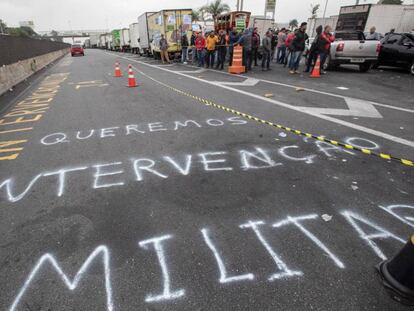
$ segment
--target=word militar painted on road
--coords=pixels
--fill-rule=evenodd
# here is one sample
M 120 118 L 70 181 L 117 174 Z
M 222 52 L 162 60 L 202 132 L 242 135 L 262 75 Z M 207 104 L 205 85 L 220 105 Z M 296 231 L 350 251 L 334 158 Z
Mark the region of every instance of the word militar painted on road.
M 298 266 L 280 254 L 280 250 L 272 245 L 269 227 L 276 236 L 281 229 L 285 227 L 296 232 L 303 238 L 303 244 L 308 243 L 325 258 L 325 265 L 329 265 L 329 270 L 316 265 L 316 270 L 321 269 L 325 272 L 334 268 L 343 271 L 348 267 L 345 261 L 336 254 L 337 244 L 329 245 L 324 241 L 320 233 L 310 229 L 312 223 L 323 224 L 320 215 L 312 213 L 294 216 L 289 215 L 282 219 L 274 219 L 270 221 L 258 220 L 247 220 L 234 228 L 240 234 L 251 234 L 258 242 L 254 245 L 245 244 L 244 247 L 257 248 L 257 252 L 262 251 L 270 257 L 274 264 L 266 268 L 268 275 L 264 278 L 259 276 L 257 269 L 263 269 L 263 262 L 259 268 L 247 260 L 240 268 L 235 268 L 224 254 L 232 253 L 223 246 L 226 239 L 217 231 L 206 227 L 202 228 L 191 238 L 198 240 L 197 244 L 209 251 L 211 263 L 216 265 L 216 278 L 217 282 L 226 286 L 241 282 L 251 284 L 255 281 L 278 283 L 293 279 L 306 277 L 308 271 Z M 64 285 L 71 291 L 76 290 L 80 281 L 88 281 L 88 272 L 91 266 L 97 262 L 102 264 L 105 290 L 96 291 L 97 295 L 105 295 L 106 306 L 101 308 L 109 311 L 124 310 L 121 306 L 117 306 L 112 284 L 113 276 L 110 259 L 111 255 L 110 249 L 105 245 L 97 246 L 83 263 L 73 278 L 66 274 L 58 260 L 53 254 L 47 253 L 41 256 L 22 284 L 10 306 L 9 311 L 15 311 L 24 304 L 24 297 L 34 292 L 38 293 L 36 282 L 46 270 L 45 266 L 52 268 L 56 273 L 55 278 L 60 278 Z M 173 303 L 178 299 L 187 299 L 187 290 L 174 285 L 174 277 L 177 273 L 174 256 L 168 252 L 168 245 L 174 245 L 181 236 L 170 234 L 164 234 L 143 240 L 138 242 L 136 251 L 155 252 L 155 260 L 152 264 L 158 268 L 161 272 L 158 277 L 151 276 L 157 285 L 161 279 L 161 288 L 156 292 L 143 293 L 147 304 L 153 304 L 158 302 Z M 405 243 L 405 239 L 397 235 L 373 221 L 363 214 L 352 210 L 343 210 L 338 213 L 346 222 L 349 226 L 340 225 L 341 230 L 348 232 L 353 228 L 355 236 L 361 240 L 360 245 L 355 245 L 353 251 L 365 247 L 375 256 L 382 260 L 388 259 L 382 248 L 377 244 L 377 240 L 388 241 L 397 247 Z M 401 204 L 396 204 L 387 206 L 378 206 L 378 210 L 385 211 L 384 217 L 393 217 L 414 229 L 414 218 L 402 216 L 405 212 L 414 210 L 414 206 Z M 316 260 L 310 256 L 309 261 Z M 324 232 L 329 229 L 324 228 Z
M 16 187 L 14 178 L 8 178 L 0 183 L 0 195 L 10 202 L 17 202 L 29 195 L 33 188 L 44 178 L 53 178 L 56 183 L 55 193 L 57 197 L 63 196 L 66 191 L 67 178 L 84 178 L 86 173 L 91 179 L 91 185 L 92 189 L 119 187 L 125 186 L 128 181 L 145 182 L 152 177 L 165 180 L 172 176 L 189 176 L 193 173 L 212 173 L 216 172 L 229 173 L 238 170 L 246 173 L 253 170 L 274 169 L 284 165 L 283 160 L 287 162 L 300 163 L 307 165 L 313 164 L 317 160 L 318 154 L 330 158 L 334 158 L 336 154 L 341 155 L 354 156 L 355 154 L 338 146 L 334 146 L 322 141 L 312 141 L 317 146 L 317 153 L 304 152 L 298 145 L 284 145 L 276 149 L 268 150 L 259 146 L 247 147 L 241 150 L 230 152 L 220 150 L 216 151 L 207 151 L 195 154 L 166 155 L 156 158 L 131 156 L 129 161 L 97 162 L 92 164 L 67 166 L 39 173 L 26 183 L 25 187 L 20 186 L 20 191 Z M 349 137 L 348 141 L 357 143 L 373 150 L 379 147 L 376 143 L 359 138 Z M 18 185 L 23 185 L 19 180 Z
M 17 105 L 0 119 L 0 160 L 13 160 L 17 158 L 27 140 L 23 138 L 15 138 L 7 140 L 4 140 L 3 135 L 15 135 L 11 133 L 19 133 L 33 130 L 32 123 L 40 120 L 49 107 L 60 87 L 60 84 L 67 79 L 69 73 L 59 73 L 50 75 L 44 79 L 40 85 L 30 96 L 16 104 Z

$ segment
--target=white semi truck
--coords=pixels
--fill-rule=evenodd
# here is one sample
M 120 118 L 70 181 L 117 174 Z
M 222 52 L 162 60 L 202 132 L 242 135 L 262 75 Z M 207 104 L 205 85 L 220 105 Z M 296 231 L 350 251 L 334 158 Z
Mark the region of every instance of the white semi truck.
M 153 12 L 148 12 L 144 13 L 138 17 L 139 40 L 140 49 L 142 54 L 145 54 L 149 56 L 152 54 L 150 42 L 150 40 L 148 28 L 148 17 L 153 14 L 155 13 Z
M 130 43 L 131 53 L 136 54 L 142 54 L 139 40 L 139 25 L 138 23 L 134 23 L 129 25 L 129 31 Z
M 100 34 L 96 33 L 92 33 L 94 34 L 90 34 L 90 47 L 93 48 L 97 48 L 98 46 L 98 45 L 100 38 Z
M 124 28 L 120 30 L 120 47 L 121 51 L 126 52 L 128 52 L 130 49 L 130 39 L 129 30 L 128 28 Z

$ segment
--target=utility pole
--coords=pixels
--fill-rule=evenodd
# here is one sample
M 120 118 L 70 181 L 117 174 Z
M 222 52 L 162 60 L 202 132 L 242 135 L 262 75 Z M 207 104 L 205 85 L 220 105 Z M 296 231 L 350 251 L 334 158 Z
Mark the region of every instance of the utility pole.
M 240 11 L 243 11 L 243 1 L 245 0 L 240 0 Z
M 239 11 L 240 1 L 241 0 L 237 0 L 237 6 L 236 11 Z
M 326 14 L 328 3 L 329 0 L 326 0 L 324 11 L 323 16 L 323 22 L 325 20 Z

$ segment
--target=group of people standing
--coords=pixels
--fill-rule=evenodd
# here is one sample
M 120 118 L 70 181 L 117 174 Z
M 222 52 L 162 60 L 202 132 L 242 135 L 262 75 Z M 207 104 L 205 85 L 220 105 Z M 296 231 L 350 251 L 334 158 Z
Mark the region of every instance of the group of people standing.
M 227 33 L 224 29 L 217 32 L 212 31 L 204 35 L 200 32 L 194 32 L 189 40 L 185 32 L 181 37 L 182 54 L 181 59 L 182 63 L 187 64 L 191 54 L 191 63 L 200 67 L 212 68 L 223 70 L 227 59 L 230 67 L 232 64 L 234 46 L 241 46 L 243 50 L 243 64 L 248 72 L 252 70 L 252 66 L 259 66 L 258 61 L 261 57 L 261 66 L 263 71 L 270 70 L 270 65 L 272 60 L 277 63 L 289 68 L 289 74 L 297 74 L 307 44 L 308 36 L 306 33 L 307 27 L 307 23 L 303 22 L 297 30 L 293 31 L 283 28 L 280 31 L 269 29 L 261 39 L 259 34 L 257 28 L 247 29 L 241 33 L 234 29 Z M 322 69 L 329 53 L 330 45 L 335 39 L 330 26 L 319 26 L 316 30 L 316 36 L 309 47 L 306 65 L 304 72 L 310 72 L 319 57 Z M 161 47 L 165 46 L 166 40 L 162 38 Z M 165 60 L 165 55 L 161 54 L 163 61 Z

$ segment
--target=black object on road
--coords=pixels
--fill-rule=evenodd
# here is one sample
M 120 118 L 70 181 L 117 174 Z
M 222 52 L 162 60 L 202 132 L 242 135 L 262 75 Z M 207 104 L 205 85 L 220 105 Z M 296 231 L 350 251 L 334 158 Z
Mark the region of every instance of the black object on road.
M 384 285 L 389 292 L 392 298 L 406 305 L 414 305 L 414 234 L 403 248 L 393 259 L 384 261 L 379 264 L 376 267 L 382 279 Z

